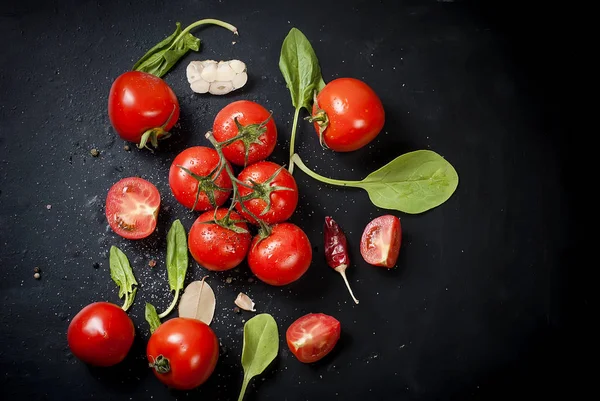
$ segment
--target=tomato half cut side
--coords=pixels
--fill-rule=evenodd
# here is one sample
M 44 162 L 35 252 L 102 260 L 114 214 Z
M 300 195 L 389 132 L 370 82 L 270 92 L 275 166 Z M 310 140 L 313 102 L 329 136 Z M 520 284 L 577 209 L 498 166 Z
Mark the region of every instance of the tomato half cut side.
M 123 237 L 129 239 L 141 239 L 149 236 L 156 228 L 158 212 L 160 207 L 160 195 L 158 190 L 153 184 L 148 181 L 138 177 L 129 177 L 121 180 L 114 184 L 110 189 L 107 194 L 105 211 L 108 222 L 114 232 Z
M 286 341 L 290 350 L 300 362 L 307 363 L 312 363 L 321 359 L 331 352 L 339 340 L 341 332 L 341 325 L 339 321 L 333 317 L 322 313 L 310 313 L 298 319 L 290 325 L 286 332 Z
M 366 262 L 372 265 L 393 268 L 397 261 L 401 244 L 402 231 L 400 221 L 398 217 L 391 215 L 384 215 L 374 219 L 368 223 L 363 232 L 360 245 L 360 251 L 362 256 Z

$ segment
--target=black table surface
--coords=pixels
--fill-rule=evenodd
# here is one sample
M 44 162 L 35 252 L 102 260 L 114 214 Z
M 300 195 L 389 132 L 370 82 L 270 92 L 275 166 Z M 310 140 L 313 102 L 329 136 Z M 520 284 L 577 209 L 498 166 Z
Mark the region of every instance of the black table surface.
M 571 358 L 585 341 L 585 331 L 574 342 L 566 328 L 577 330 L 577 318 L 585 312 L 585 297 L 569 298 L 573 275 L 566 272 L 575 247 L 566 159 L 570 136 L 562 132 L 560 105 L 561 60 L 547 50 L 561 48 L 561 37 L 548 18 L 506 2 L 401 1 L 138 1 L 18 1 L 0 6 L 0 35 L 3 39 L 0 74 L 0 378 L 3 399 L 50 400 L 171 400 L 235 400 L 243 377 L 240 362 L 243 326 L 252 313 L 233 313 L 233 299 L 241 290 L 255 299 L 258 311 L 273 314 L 280 329 L 281 351 L 273 365 L 249 386 L 246 400 L 395 400 L 504 399 L 579 391 L 585 384 Z M 278 66 L 281 43 L 291 27 L 298 27 L 313 42 L 326 82 L 338 77 L 362 78 L 380 95 L 386 111 L 386 125 L 376 140 L 360 151 L 344 154 L 322 150 L 311 125 L 300 122 L 296 149 L 307 165 L 322 174 L 339 179 L 360 179 L 405 151 L 433 149 L 452 163 L 461 177 L 457 191 L 445 204 L 421 215 L 410 215 L 374 207 L 363 190 L 335 188 L 318 182 L 295 170 L 301 200 L 291 220 L 305 230 L 314 248 L 313 265 L 299 281 L 281 288 L 247 280 L 252 275 L 245 263 L 233 271 L 207 274 L 218 299 L 213 328 L 221 342 L 219 363 L 212 377 L 201 388 L 186 392 L 171 391 L 154 378 L 144 359 L 149 330 L 144 318 L 145 300 L 163 310 L 171 300 L 164 263 L 168 226 L 178 218 L 188 230 L 197 215 L 178 204 L 168 188 L 168 167 L 175 156 L 190 145 L 209 145 L 203 135 L 221 108 L 233 100 L 250 99 L 272 110 L 279 132 L 279 143 L 270 160 L 286 164 L 294 109 Z M 192 31 L 203 40 L 200 52 L 187 55 L 165 78 L 180 100 L 182 116 L 171 137 L 153 154 L 145 150 L 125 151 L 107 116 L 107 96 L 112 81 L 180 22 L 185 26 L 201 18 L 218 18 L 238 26 L 240 37 L 214 25 Z M 114 244 L 127 253 L 141 287 L 129 314 L 136 327 L 136 341 L 126 360 L 112 368 L 89 368 L 70 353 L 65 337 L 69 321 L 83 306 L 95 301 L 121 302 L 109 274 L 108 249 Z M 163 195 L 157 232 L 142 241 L 123 240 L 108 228 L 103 204 L 110 185 L 127 176 L 140 176 L 153 182 Z M 290 354 L 283 337 L 289 323 L 307 312 L 324 312 L 340 319 L 343 334 L 334 352 L 316 364 L 302 365 Z M 248 64 L 249 82 L 243 89 L 223 97 L 192 94 L 184 72 L 189 60 L 236 58 Z M 401 218 L 404 239 L 397 266 L 391 270 L 368 266 L 358 251 L 361 232 L 369 220 L 389 212 Z M 325 215 L 332 215 L 347 233 L 352 261 L 348 274 L 360 303 L 354 306 L 338 274 L 325 265 L 322 243 L 322 226 Z M 190 264 L 187 283 L 208 273 L 194 262 Z M 35 266 L 42 270 L 39 281 L 32 276 Z M 89 154 L 93 147 L 101 152 L 97 158 Z

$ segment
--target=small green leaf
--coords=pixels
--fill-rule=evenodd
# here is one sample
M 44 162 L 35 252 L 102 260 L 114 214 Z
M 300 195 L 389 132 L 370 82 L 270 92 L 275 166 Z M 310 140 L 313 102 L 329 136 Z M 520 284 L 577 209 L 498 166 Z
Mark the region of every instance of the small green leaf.
M 172 225 L 167 235 L 167 255 L 166 264 L 170 288 L 174 291 L 183 289 L 186 274 L 188 266 L 188 253 L 186 233 L 184 228 L 180 220 L 175 220 Z
M 291 95 L 293 107 L 297 108 L 304 107 L 307 111 L 311 112 L 311 110 L 314 92 L 321 89 L 325 86 L 317 57 L 310 43 L 304 34 L 296 28 L 292 28 L 284 40 L 282 46 L 280 55 L 279 66 Z
M 111 277 L 115 283 L 119 286 L 119 298 L 125 297 L 125 302 L 122 308 L 126 311 L 133 303 L 137 289 L 134 289 L 133 286 L 138 284 L 134 276 L 129 262 L 125 254 L 120 249 L 115 246 L 111 246 L 110 250 L 109 259 Z
M 247 387 L 252 378 L 262 373 L 271 363 L 277 356 L 279 349 L 279 337 L 277 324 L 272 316 L 268 314 L 259 314 L 247 321 L 244 327 L 244 337 L 241 361 L 244 372 L 244 377 L 238 401 L 242 401 Z
M 152 304 L 148 303 L 146 303 L 145 310 L 145 318 L 148 323 L 150 327 L 150 332 L 153 333 L 160 326 L 161 322 L 159 318 L 155 308 Z

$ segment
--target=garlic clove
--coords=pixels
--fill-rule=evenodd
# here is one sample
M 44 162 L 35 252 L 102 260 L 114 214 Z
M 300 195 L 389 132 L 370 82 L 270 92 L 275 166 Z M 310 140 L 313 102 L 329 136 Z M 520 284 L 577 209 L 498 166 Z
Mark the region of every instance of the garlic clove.
M 239 74 L 246 71 L 246 64 L 239 60 L 230 60 L 229 63 L 229 65 L 233 71 L 237 74 Z
M 217 72 L 217 64 L 215 63 L 210 63 L 206 65 L 201 73 L 201 77 L 206 81 L 211 83 L 215 81 L 216 80 Z
M 217 61 L 213 60 L 204 60 L 199 62 L 202 63 L 203 67 L 205 67 L 211 64 L 217 64 Z
M 219 62 L 217 69 L 216 80 L 219 81 L 232 81 L 236 75 L 227 62 Z
M 222 95 L 226 94 L 230 92 L 234 89 L 231 81 L 215 81 L 210 83 L 209 92 L 210 93 L 214 95 Z
M 232 83 L 234 89 L 238 89 L 242 87 L 247 83 L 248 77 L 246 72 L 241 72 L 243 73 L 239 73 L 233 78 Z
M 191 90 L 197 93 L 207 93 L 209 89 L 210 85 L 210 83 L 201 79 L 199 79 L 191 83 Z
M 199 79 L 201 79 L 201 74 L 204 67 L 202 63 L 198 61 L 193 61 L 187 66 L 186 70 L 186 74 L 188 81 L 190 84 Z
M 234 302 L 239 308 L 247 311 L 256 312 L 255 305 L 255 303 L 245 294 L 241 292 L 240 292 Z

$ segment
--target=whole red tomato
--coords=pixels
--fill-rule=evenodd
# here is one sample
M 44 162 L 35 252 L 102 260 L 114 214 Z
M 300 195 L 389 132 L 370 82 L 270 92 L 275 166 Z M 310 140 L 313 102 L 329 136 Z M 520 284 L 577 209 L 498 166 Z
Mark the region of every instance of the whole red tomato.
M 108 223 L 113 231 L 124 238 L 131 239 L 140 239 L 148 237 L 155 229 L 161 200 L 158 190 L 153 184 L 148 181 L 138 177 L 128 177 L 120 180 L 109 189 L 106 200 L 105 211 Z
M 231 103 L 224 107 L 216 116 L 213 126 L 213 135 L 218 142 L 223 142 L 231 139 L 241 134 L 240 139 L 223 148 L 223 153 L 226 159 L 232 163 L 241 166 L 246 166 L 265 159 L 273 152 L 277 139 L 277 129 L 269 111 L 259 104 L 251 101 L 242 100 Z
M 376 218 L 369 222 L 365 228 L 362 235 L 360 245 L 360 252 L 366 262 L 373 265 L 391 268 L 395 266 L 400 250 L 402 235 L 401 223 L 398 217 L 391 215 L 384 215 Z
M 296 182 L 292 175 L 278 164 L 267 161 L 261 161 L 244 168 L 238 176 L 238 180 L 254 187 L 251 189 L 237 183 L 239 195 L 246 199 L 242 202 L 249 211 L 267 224 L 274 224 L 288 220 L 295 211 L 298 201 L 298 190 Z M 252 223 L 258 223 L 249 214 L 245 212 L 238 202 L 235 208 L 245 219 Z
M 199 320 L 187 318 L 173 318 L 160 325 L 151 336 L 147 345 L 147 359 L 153 369 L 155 376 L 163 383 L 172 388 L 182 390 L 189 390 L 199 386 L 205 382 L 213 372 L 217 363 L 219 355 L 219 346 L 217 337 L 209 326 Z
M 301 228 L 291 223 L 285 222 L 272 226 L 270 235 L 262 239 L 259 235 L 255 236 L 250 246 L 250 250 L 248 254 L 248 264 L 253 273 L 261 280 L 271 285 L 278 286 L 286 285 L 299 279 L 308 269 L 312 260 L 312 248 L 308 238 Z
M 229 197 L 232 187 L 231 179 L 224 169 L 215 177 L 210 175 L 219 164 L 220 160 L 217 151 L 208 147 L 196 146 L 185 149 L 174 158 L 169 173 L 169 184 L 174 196 L 181 204 L 190 209 L 203 211 L 223 205 Z
M 188 237 L 188 247 L 194 259 L 202 266 L 209 270 L 216 271 L 222 271 L 232 269 L 241 263 L 246 256 L 251 240 L 247 224 L 243 222 L 237 213 L 233 212 L 226 218 L 228 210 L 224 208 L 220 208 L 215 211 L 208 211 L 200 215 L 191 227 Z
M 136 71 L 129 71 L 119 76 L 113 83 L 110 90 L 108 101 L 108 112 L 111 123 L 115 130 L 123 140 L 137 143 L 139 147 L 144 147 L 149 142 L 156 146 L 157 140 L 169 135 L 168 131 L 173 127 L 178 120 L 180 112 L 180 107 L 177 99 L 171 88 L 162 79 L 148 73 Z
M 130 349 L 134 339 L 135 333 L 134 325 L 126 313 L 117 305 L 106 302 L 97 302 L 88 305 L 75 315 L 68 327 L 67 338 L 69 346 L 73 354 L 82 361 L 92 365 L 105 367 L 114 365 L 122 361 L 126 356 Z
M 307 363 L 312 363 L 321 359 L 333 350 L 340 337 L 341 331 L 341 325 L 339 321 L 333 317 L 322 313 L 310 313 L 298 319 L 290 325 L 286 332 L 286 341 L 290 350 L 300 362 Z
M 313 106 L 312 118 L 315 128 L 320 135 L 323 144 L 334 151 L 343 152 L 353 151 L 363 147 L 373 140 L 381 131 L 385 122 L 385 115 L 382 103 L 378 96 L 365 82 L 352 78 L 340 78 L 329 82 L 317 96 L 317 101 Z

